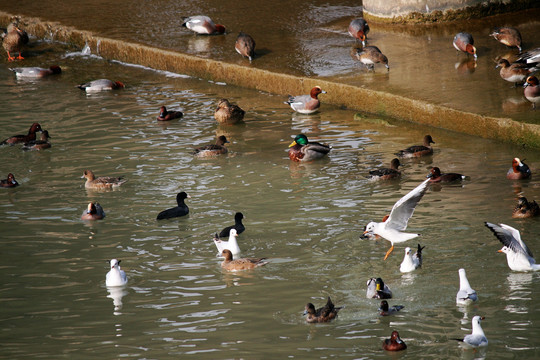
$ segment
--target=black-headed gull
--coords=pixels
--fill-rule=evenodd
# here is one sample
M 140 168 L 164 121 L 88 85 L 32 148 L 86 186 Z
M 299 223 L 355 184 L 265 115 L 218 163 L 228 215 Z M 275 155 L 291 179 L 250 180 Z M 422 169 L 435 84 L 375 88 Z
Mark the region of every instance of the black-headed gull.
M 475 290 L 472 289 L 467 278 L 466 274 L 465 269 L 461 268 L 458 272 L 459 272 L 460 284 L 460 288 L 456 296 L 456 303 L 460 305 L 467 305 L 478 300 L 478 297 Z
M 419 236 L 419 234 L 409 233 L 402 232 L 406 229 L 409 220 L 412 216 L 417 205 L 425 193 L 428 187 L 429 179 L 427 179 L 395 203 L 387 220 L 379 223 L 375 222 L 371 222 L 367 224 L 364 234 L 375 234 L 380 236 L 391 242 L 392 246 L 387 252 L 384 258 L 385 261 L 394 248 L 394 243 L 398 243 L 406 241 Z
M 405 273 L 413 271 L 418 268 L 422 266 L 422 251 L 425 247 L 421 247 L 419 243 L 417 250 L 414 254 L 410 247 L 405 247 L 405 255 L 403 260 L 400 266 L 400 271 Z
M 224 249 L 230 250 L 233 256 L 239 255 L 241 251 L 239 247 L 236 239 L 237 235 L 237 231 L 233 228 L 234 229 L 230 229 L 229 236 L 229 240 L 227 241 L 220 240 L 216 233 L 216 235 L 215 236 L 213 240 L 218 250 L 218 255 L 216 256 L 222 256 L 222 253 Z
M 111 269 L 106 275 L 106 286 L 122 286 L 126 285 L 128 280 L 126 275 L 124 271 L 120 268 L 119 264 L 122 260 L 112 259 L 110 262 Z
M 506 254 L 508 266 L 511 270 L 518 271 L 523 271 L 540 270 L 540 265 L 536 264 L 532 253 L 525 243 L 521 239 L 520 232 L 516 229 L 510 226 L 503 224 L 498 225 L 487 222 L 485 224 L 495 235 L 504 246 L 498 251 Z
M 482 347 L 488 345 L 488 341 L 482 328 L 480 324 L 482 320 L 486 318 L 477 315 L 473 317 L 472 322 L 472 334 L 467 335 L 462 339 L 455 339 L 461 341 L 465 344 L 472 347 Z

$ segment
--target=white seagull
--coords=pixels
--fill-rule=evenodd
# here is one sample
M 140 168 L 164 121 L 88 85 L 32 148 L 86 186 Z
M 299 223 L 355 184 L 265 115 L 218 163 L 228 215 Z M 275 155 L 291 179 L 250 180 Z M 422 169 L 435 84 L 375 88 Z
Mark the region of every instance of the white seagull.
M 230 229 L 229 235 L 229 239 L 228 241 L 224 241 L 220 240 L 216 233 L 216 235 L 215 236 L 213 240 L 218 250 L 218 255 L 216 256 L 222 256 L 222 253 L 224 249 L 230 250 L 233 256 L 239 255 L 241 251 L 238 245 L 236 238 L 238 235 L 236 229 L 232 228 L 234 229 Z
M 120 268 L 119 264 L 122 260 L 112 259 L 110 262 L 111 269 L 106 275 L 106 286 L 122 286 L 126 285 L 128 280 L 126 275 L 124 271 Z
M 456 303 L 460 305 L 467 305 L 478 300 L 478 297 L 475 290 L 472 289 L 467 278 L 466 274 L 465 269 L 461 268 L 459 271 L 460 284 L 460 288 L 456 296 Z
M 467 335 L 462 339 L 455 339 L 461 341 L 468 345 L 472 347 L 480 347 L 488 345 L 488 341 L 482 328 L 480 324 L 481 320 L 486 318 L 479 316 L 474 316 L 472 320 L 472 334 Z
M 371 222 L 366 225 L 365 235 L 371 236 L 375 234 L 380 236 L 391 242 L 392 246 L 387 252 L 384 258 L 385 261 L 394 248 L 394 243 L 400 243 L 419 236 L 419 234 L 409 233 L 402 232 L 406 229 L 409 220 L 412 216 L 415 208 L 427 190 L 430 179 L 427 179 L 395 203 L 387 220 L 379 223 L 375 222 Z
M 494 234 L 504 246 L 497 252 L 505 253 L 507 258 L 507 262 L 510 269 L 516 271 L 521 271 L 540 270 L 540 265 L 536 264 L 532 253 L 525 243 L 521 240 L 520 233 L 518 230 L 510 226 L 503 224 L 498 225 L 487 222 L 485 224 Z
M 406 247 L 405 250 L 405 255 L 403 260 L 400 266 L 400 271 L 404 273 L 411 272 L 415 270 L 420 267 L 421 267 L 422 263 L 422 251 L 425 247 L 421 247 L 419 243 L 416 253 L 413 254 L 412 248 Z

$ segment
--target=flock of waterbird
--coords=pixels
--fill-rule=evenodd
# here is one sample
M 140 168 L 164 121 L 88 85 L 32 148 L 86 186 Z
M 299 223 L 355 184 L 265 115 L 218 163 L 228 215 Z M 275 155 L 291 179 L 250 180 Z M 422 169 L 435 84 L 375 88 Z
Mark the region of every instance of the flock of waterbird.
M 395 203 L 389 215 L 385 216 L 381 222 L 369 222 L 360 238 L 376 239 L 383 238 L 392 243 L 384 258 L 386 260 L 397 244 L 416 238 L 419 234 L 405 232 L 408 223 L 420 201 L 432 183 L 462 181 L 468 178 L 458 173 L 442 173 L 438 167 L 433 167 L 425 180 Z M 540 100 L 540 89 L 537 78 L 532 74 L 540 69 L 540 48 L 521 53 L 521 35 L 516 28 L 502 27 L 494 30 L 491 36 L 508 47 L 517 47 L 521 54 L 513 63 L 503 58 L 497 63 L 502 78 L 515 84 L 524 83 L 524 96 L 535 106 Z M 237 238 L 245 229 L 242 221 L 244 217 L 239 211 L 235 216 L 235 223 L 215 235 L 213 239 L 219 255 L 224 258 L 221 267 L 229 271 L 247 270 L 268 264 L 267 258 L 236 258 L 241 252 Z M 506 254 L 509 269 L 516 271 L 540 270 L 530 250 L 522 240 L 519 231 L 505 224 L 498 225 L 487 222 L 485 224 L 503 245 L 501 252 Z M 371 70 L 376 64 L 383 63 L 389 71 L 388 58 L 375 46 L 366 46 L 367 36 L 371 28 L 363 18 L 351 20 L 347 33 L 362 43 L 362 48 L 355 49 L 354 56 Z M 299 134 L 290 145 L 288 154 L 291 161 L 310 162 L 322 158 L 330 152 L 332 146 L 311 141 L 303 134 Z M 26 135 L 16 135 L 3 140 L 2 145 L 24 144 L 23 150 L 40 150 L 50 147 L 48 131 L 42 129 L 39 123 L 33 123 Z M 3 46 L 7 53 L 9 61 L 22 60 L 21 49 L 28 41 L 28 35 L 15 24 L 11 24 L 4 35 Z M 294 111 L 304 114 L 310 114 L 319 110 L 320 102 L 317 95 L 326 93 L 317 85 L 306 95 L 290 96 L 286 102 Z M 214 23 L 208 16 L 193 16 L 184 19 L 183 25 L 198 34 L 211 35 L 225 34 L 225 26 Z M 328 322 L 335 318 L 342 307 L 335 307 L 329 296 L 326 304 L 317 310 L 311 302 L 305 306 L 306 322 L 311 323 Z M 219 124 L 233 124 L 243 121 L 245 111 L 225 99 L 220 99 L 214 117 Z M 85 170 L 82 177 L 86 179 L 85 188 L 97 190 L 115 189 L 128 181 L 122 177 L 96 177 L 91 170 Z M 478 300 L 476 292 L 471 288 L 464 269 L 459 269 L 460 288 L 456 295 L 456 304 L 467 305 Z M 472 333 L 459 340 L 472 347 L 486 346 L 488 342 L 480 324 L 483 317 L 475 315 L 472 320 Z M 367 280 L 366 298 L 387 299 L 393 298 L 391 290 L 380 277 Z M 61 73 L 60 66 L 53 65 L 47 69 L 38 67 L 12 68 L 18 78 L 40 78 Z M 419 243 L 415 252 L 409 247 L 405 247 L 405 255 L 400 267 L 400 272 L 410 272 L 422 267 L 422 247 Z M 396 153 L 401 159 L 433 155 L 431 135 L 426 135 L 422 145 L 411 146 Z M 183 191 L 177 194 L 177 206 L 160 212 L 157 216 L 157 220 L 181 217 L 189 214 L 189 209 L 184 200 L 191 197 Z M 121 260 L 111 259 L 110 270 L 106 275 L 106 287 L 125 286 L 129 280 L 119 265 Z M 195 149 L 193 155 L 197 157 L 219 156 L 228 153 L 225 145 L 228 141 L 225 136 L 220 136 L 215 143 Z M 238 35 L 235 47 L 237 52 L 251 61 L 255 58 L 255 42 L 251 36 L 242 32 Z M 82 91 L 93 92 L 125 88 L 123 82 L 99 79 L 78 86 Z M 371 170 L 368 177 L 375 180 L 388 180 L 400 177 L 400 161 L 395 157 L 388 168 Z M 472 35 L 461 31 L 454 37 L 453 44 L 456 49 L 478 58 Z M 531 217 L 539 214 L 540 210 L 535 201 L 529 203 L 525 197 L 520 197 L 512 217 Z M 530 178 L 531 172 L 528 166 L 518 158 L 514 158 L 507 175 L 508 179 L 518 180 Z M 105 212 L 99 203 L 91 202 L 81 216 L 81 220 L 99 220 L 105 218 Z M 389 351 L 405 350 L 407 346 L 401 339 L 397 331 L 393 331 L 390 338 L 383 341 L 383 348 Z M 184 114 L 179 111 L 169 111 L 162 105 L 157 121 L 168 121 L 181 118 Z M 382 300 L 379 309 L 381 316 L 390 316 L 404 308 L 400 305 L 389 306 L 387 300 Z M 13 174 L 9 173 L 6 180 L 0 180 L 0 187 L 9 188 L 19 186 Z M 37 131 L 43 132 L 41 138 L 36 140 Z M 18 51 L 18 57 L 13 56 Z

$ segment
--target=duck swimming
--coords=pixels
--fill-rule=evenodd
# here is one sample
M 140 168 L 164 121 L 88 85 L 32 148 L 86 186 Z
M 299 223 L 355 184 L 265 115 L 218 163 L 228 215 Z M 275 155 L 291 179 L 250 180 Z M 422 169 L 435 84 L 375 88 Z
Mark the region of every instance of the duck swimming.
M 159 115 L 157 116 L 157 120 L 160 121 L 169 121 L 174 119 L 178 119 L 183 117 L 183 113 L 180 111 L 168 111 L 165 106 L 161 106 Z
M 224 135 L 220 135 L 217 139 L 216 143 L 214 144 L 203 146 L 195 149 L 194 153 L 195 157 L 201 157 L 199 158 L 207 157 L 211 157 L 218 156 L 223 154 L 227 154 L 228 149 L 223 145 L 229 142 Z
M 397 169 L 401 165 L 398 158 L 394 158 L 390 164 L 390 168 L 382 168 L 374 170 L 369 171 L 369 178 L 373 180 L 389 180 L 398 178 L 401 176 L 401 172 Z
M 319 110 L 320 105 L 320 101 L 318 98 L 319 93 L 325 94 L 327 91 L 322 90 L 320 86 L 316 86 L 312 88 L 309 95 L 303 95 L 293 96 L 289 95 L 289 99 L 284 103 L 289 105 L 294 111 L 304 114 L 310 114 L 314 113 Z
M 36 132 L 41 131 L 42 131 L 42 129 L 39 123 L 33 123 L 28 131 L 29 132 L 25 135 L 15 135 L 8 138 L 1 142 L 0 145 L 7 145 L 5 144 L 13 145 L 19 143 L 24 143 L 36 140 Z
M 126 86 L 122 82 L 118 81 L 114 82 L 110 80 L 106 79 L 97 79 L 99 80 L 94 80 L 83 84 L 77 85 L 78 88 L 88 93 L 92 92 L 107 91 L 124 88 Z
M 191 197 L 185 192 L 181 192 L 176 195 L 177 206 L 160 212 L 157 216 L 157 220 L 167 219 L 172 218 L 184 216 L 189 214 L 189 209 L 187 205 L 186 206 L 184 200 Z
M 14 72 L 17 78 L 22 78 L 33 79 L 42 78 L 46 77 L 50 75 L 61 74 L 61 68 L 56 65 L 52 65 L 48 69 L 37 67 L 29 67 L 11 68 L 10 70 Z
M 437 167 L 433 167 L 430 171 L 430 173 L 426 176 L 431 180 L 428 180 L 432 183 L 438 182 L 442 182 L 444 183 L 461 181 L 467 178 L 463 175 L 458 173 L 441 173 L 440 169 Z
M 244 216 L 241 212 L 237 212 L 234 217 L 235 221 L 235 224 L 227 227 L 225 228 L 220 232 L 218 237 L 221 238 L 228 237 L 231 229 L 235 229 L 238 235 L 245 231 L 245 227 L 242 222 L 244 218 Z
M 391 351 L 401 351 L 407 349 L 407 345 L 402 341 L 397 331 L 393 331 L 391 335 L 391 338 L 389 339 L 384 340 L 382 345 L 384 350 Z
M 18 182 L 15 179 L 14 175 L 11 173 L 9 173 L 6 179 L 4 179 L 0 180 L 0 187 L 5 188 L 11 188 L 19 186 Z
M 299 134 L 289 146 L 288 156 L 292 161 L 301 162 L 307 162 L 319 159 L 323 157 L 330 152 L 331 148 L 329 145 L 323 144 L 316 142 L 309 142 L 307 136 L 303 134 Z
M 534 217 L 540 215 L 540 208 L 538 204 L 534 200 L 530 202 L 524 197 L 520 196 L 518 200 L 518 204 L 516 206 L 513 211 L 512 218 L 527 218 Z
M 96 203 L 92 202 L 90 203 L 89 203 L 86 210 L 84 210 L 81 216 L 81 220 L 99 220 L 104 218 L 105 217 L 105 213 L 103 209 L 99 203 Z
M 335 307 L 330 298 L 328 297 L 326 305 L 316 310 L 315 307 L 312 303 L 308 303 L 305 307 L 304 315 L 306 315 L 306 322 L 311 323 L 316 323 L 329 322 L 338 316 L 338 311 L 343 307 Z
M 96 178 L 92 170 L 85 170 L 80 178 L 86 178 L 85 188 L 90 189 L 100 190 L 109 189 L 113 189 L 118 187 L 128 181 L 122 177 L 100 177 Z
M 245 113 L 239 106 L 231 104 L 227 99 L 222 99 L 218 102 L 218 106 L 214 114 L 214 117 L 219 124 L 234 124 L 239 122 L 243 120 Z
M 51 146 L 50 142 L 47 140 L 50 138 L 49 134 L 47 130 L 43 130 L 41 136 L 40 140 L 35 140 L 24 143 L 23 147 L 21 148 L 24 150 L 40 150 L 50 148 Z
M 518 158 L 514 158 L 512 162 L 512 166 L 508 171 L 506 176 L 507 178 L 512 180 L 527 179 L 531 177 L 531 171 L 527 164 L 526 164 Z
M 392 293 L 388 286 L 387 286 L 380 277 L 378 278 L 370 278 L 367 282 L 367 289 L 366 296 L 367 298 L 386 299 L 392 298 Z
M 241 258 L 233 260 L 233 256 L 230 250 L 226 249 L 222 251 L 222 255 L 225 259 L 221 264 L 222 268 L 229 271 L 237 271 L 254 269 L 254 268 L 266 265 L 268 263 L 265 258 Z
M 402 309 L 405 307 L 401 305 L 397 305 L 390 307 L 387 301 L 386 300 L 382 300 L 380 304 L 379 311 L 381 316 L 389 316 L 396 313 Z
M 431 146 L 432 143 L 435 143 L 430 135 L 425 135 L 423 139 L 423 145 L 414 145 L 400 151 L 396 153 L 399 157 L 406 158 L 411 158 L 424 156 L 433 154 L 433 149 Z

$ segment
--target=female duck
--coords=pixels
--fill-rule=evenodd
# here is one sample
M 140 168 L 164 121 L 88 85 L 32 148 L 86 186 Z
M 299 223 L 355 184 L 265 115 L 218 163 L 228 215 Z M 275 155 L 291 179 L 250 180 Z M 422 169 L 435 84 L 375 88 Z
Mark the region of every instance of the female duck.
M 113 189 L 118 187 L 128 181 L 122 177 L 100 177 L 96 178 L 94 174 L 91 170 L 85 170 L 80 178 L 86 178 L 85 188 L 90 189 L 100 190 L 109 189 Z
M 223 145 L 229 142 L 224 135 L 220 135 L 215 144 L 203 146 L 195 149 L 194 154 L 197 157 L 212 157 L 217 156 L 223 154 L 227 154 L 228 149 Z
M 289 145 L 289 149 L 288 153 L 289 157 L 292 161 L 301 162 L 307 162 L 322 158 L 332 150 L 330 146 L 325 144 L 321 144 L 317 142 L 310 142 L 307 137 L 303 134 L 298 134 L 295 138 L 293 142 Z
M 440 169 L 437 167 L 433 167 L 430 171 L 430 173 L 425 177 L 430 178 L 430 183 L 441 182 L 446 182 L 446 183 L 450 182 L 461 181 L 467 178 L 466 177 L 466 176 L 456 173 L 441 173 Z
M 248 58 L 251 63 L 255 55 L 255 48 L 256 44 L 253 38 L 249 35 L 245 33 L 240 32 L 237 37 L 235 45 L 235 50 L 241 55 Z
M 316 310 L 315 307 L 312 303 L 308 303 L 305 308 L 304 315 L 306 315 L 306 322 L 310 323 L 314 323 L 329 322 L 337 316 L 338 312 L 343 307 L 335 307 L 330 298 L 328 297 L 326 305 Z
M 368 67 L 369 70 L 373 70 L 376 63 L 383 63 L 389 72 L 388 58 L 382 53 L 380 49 L 375 46 L 367 46 L 361 49 L 356 49 L 354 56 L 361 62 Z
M 234 124 L 243 120 L 245 113 L 239 106 L 231 104 L 227 99 L 222 99 L 218 102 L 218 106 L 214 114 L 216 121 L 220 124 Z
M 234 271 L 247 270 L 266 265 L 268 262 L 263 260 L 267 258 L 242 258 L 233 260 L 233 256 L 230 250 L 226 249 L 222 251 L 222 255 L 225 259 L 221 264 L 222 268 L 229 271 Z
M 522 49 L 521 46 L 522 40 L 521 35 L 518 29 L 511 27 L 502 27 L 498 28 L 495 28 L 490 35 L 491 36 L 501 43 L 509 47 L 517 47 L 520 53 Z
M 81 220 L 99 220 L 104 218 L 105 217 L 105 213 L 103 209 L 99 203 L 95 203 L 91 202 L 90 204 L 89 202 L 87 209 L 83 211 L 83 212 L 81 216 Z
M 401 305 L 397 305 L 390 307 L 387 301 L 383 300 L 380 304 L 379 311 L 381 316 L 389 316 L 396 313 L 405 307 Z
M 396 155 L 403 158 L 408 158 L 419 157 L 433 154 L 433 149 L 431 146 L 432 143 L 435 143 L 430 135 L 425 135 L 423 141 L 423 145 L 414 145 L 407 148 L 399 151 Z
M 189 211 L 188 207 L 184 202 L 186 198 L 191 198 L 186 192 L 181 192 L 176 195 L 177 206 L 160 212 L 157 216 L 157 220 L 173 218 L 188 215 Z
M 26 31 L 22 30 L 15 24 L 10 24 L 7 30 L 7 34 L 4 38 L 2 44 L 8 55 L 8 61 L 20 60 L 24 59 L 21 55 L 22 46 L 28 43 L 29 39 Z M 16 51 L 20 54 L 16 58 L 9 53 L 15 53 Z
M 369 171 L 369 178 L 373 180 L 388 180 L 398 178 L 401 176 L 401 172 L 397 169 L 401 165 L 398 158 L 394 158 L 390 164 L 390 168 L 382 168 L 374 170 Z
M 518 200 L 518 204 L 516 206 L 513 211 L 512 218 L 527 218 L 534 217 L 540 215 L 540 208 L 538 204 L 534 200 L 530 202 L 524 197 L 520 196 Z

